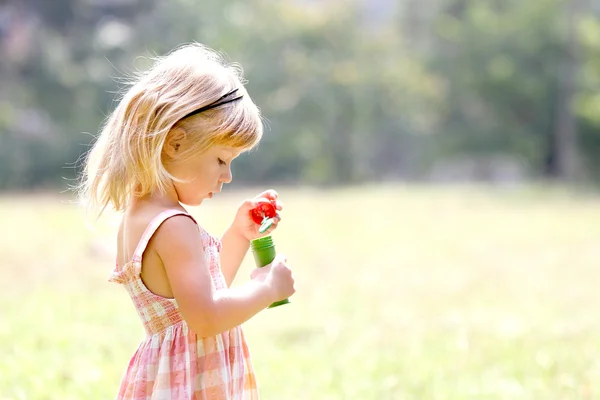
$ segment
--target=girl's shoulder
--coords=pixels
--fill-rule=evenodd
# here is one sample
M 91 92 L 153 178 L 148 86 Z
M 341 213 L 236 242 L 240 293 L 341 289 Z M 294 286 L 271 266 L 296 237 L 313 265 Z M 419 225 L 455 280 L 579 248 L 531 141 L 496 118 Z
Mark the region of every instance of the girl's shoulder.
M 182 234 L 190 229 L 190 223 L 194 225 L 194 229 L 198 229 L 198 225 L 193 217 L 183 208 L 168 208 L 149 204 L 133 206 L 126 210 L 122 217 L 117 236 L 117 253 L 119 262 L 123 264 L 134 258 L 136 250 L 139 249 L 140 243 L 148 242 L 154 237 L 157 230 L 163 225 L 168 225 L 169 236 Z M 176 216 L 180 216 L 184 218 L 171 218 Z

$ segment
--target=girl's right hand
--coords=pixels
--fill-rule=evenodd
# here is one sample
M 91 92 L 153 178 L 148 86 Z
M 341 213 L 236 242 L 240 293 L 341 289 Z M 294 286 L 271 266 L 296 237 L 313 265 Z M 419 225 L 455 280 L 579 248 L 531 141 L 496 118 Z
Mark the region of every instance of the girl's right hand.
M 291 270 L 287 264 L 287 259 L 285 256 L 277 254 L 272 263 L 260 268 L 253 270 L 251 274 L 251 279 L 264 282 L 270 290 L 273 297 L 273 301 L 279 301 L 289 297 L 295 293 L 294 282 Z

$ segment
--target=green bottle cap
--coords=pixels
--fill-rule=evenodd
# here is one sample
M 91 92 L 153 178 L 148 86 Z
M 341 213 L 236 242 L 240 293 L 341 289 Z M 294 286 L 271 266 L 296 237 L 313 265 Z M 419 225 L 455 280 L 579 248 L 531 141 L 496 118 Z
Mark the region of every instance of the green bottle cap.
M 264 218 L 259 228 L 258 232 L 262 234 L 263 233 L 267 231 L 273 224 L 274 223 L 274 219 L 272 218 Z

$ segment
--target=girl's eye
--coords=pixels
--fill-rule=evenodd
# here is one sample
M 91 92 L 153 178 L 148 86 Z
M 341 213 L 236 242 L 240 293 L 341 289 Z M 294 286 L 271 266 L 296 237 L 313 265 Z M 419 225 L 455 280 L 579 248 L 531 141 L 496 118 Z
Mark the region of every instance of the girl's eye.
M 220 165 L 224 165 L 227 163 L 224 161 L 220 158 L 218 158 L 218 161 Z

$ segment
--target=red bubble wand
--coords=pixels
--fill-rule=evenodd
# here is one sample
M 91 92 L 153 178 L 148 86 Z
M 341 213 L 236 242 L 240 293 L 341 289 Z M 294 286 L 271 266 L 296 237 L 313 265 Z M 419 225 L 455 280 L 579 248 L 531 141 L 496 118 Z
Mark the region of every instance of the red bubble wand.
M 272 226 L 275 221 L 276 211 L 275 202 L 274 200 L 270 201 L 265 199 L 266 200 L 260 200 L 257 206 L 251 210 L 251 217 L 255 223 L 260 225 L 259 230 L 258 230 L 261 234 L 265 232 Z

